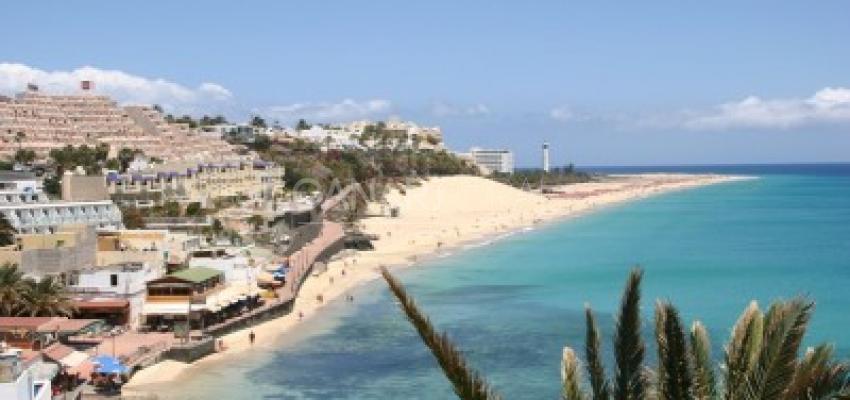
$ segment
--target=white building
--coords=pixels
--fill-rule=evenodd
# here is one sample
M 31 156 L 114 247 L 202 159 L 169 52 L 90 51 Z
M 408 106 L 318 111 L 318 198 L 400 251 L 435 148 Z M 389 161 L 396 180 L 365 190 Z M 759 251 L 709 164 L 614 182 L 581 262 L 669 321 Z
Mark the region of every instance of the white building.
M 378 123 L 366 120 L 355 121 L 346 123 L 314 125 L 308 129 L 298 130 L 291 128 L 273 129 L 270 134 L 304 140 L 321 146 L 323 150 L 377 148 L 383 148 L 425 150 L 444 150 L 442 130 L 438 127 L 423 127 L 412 122 L 390 119 L 383 124 L 382 135 L 363 136 L 367 131 L 367 127 L 377 127 Z
M 324 149 L 348 149 L 361 147 L 357 139 L 359 134 L 347 128 L 334 126 L 323 127 L 318 125 L 313 125 L 310 129 L 302 130 L 292 130 L 287 133 L 292 137 L 304 140 L 313 143 L 319 144 Z
M 43 377 L 38 376 L 39 362 L 25 362 L 22 358 L 22 352 L 17 349 L 4 348 L 0 348 L 0 399 L 7 400 L 50 400 L 52 395 L 51 384 L 50 379 L 43 379 Z
M 114 228 L 122 226 L 122 215 L 117 206 L 110 200 L 70 202 L 49 200 L 41 190 L 38 184 L 27 178 L 0 175 L 0 211 L 14 228 L 20 233 L 53 233 L 59 231 L 63 225 L 76 224 L 90 225 L 101 228 L 109 227 Z
M 150 265 L 146 263 L 127 263 L 102 267 L 89 268 L 72 272 L 68 287 L 81 307 L 96 308 L 99 303 L 112 305 L 115 300 L 126 300 L 129 305 L 129 313 L 126 321 L 120 321 L 134 328 L 139 326 L 146 292 L 146 282 L 164 276 L 165 272 L 163 265 Z
M 34 193 L 38 193 L 42 192 L 42 182 L 32 174 L 27 172 L 11 172 L 5 171 L 0 173 L 0 194 Z
M 228 285 L 238 284 L 247 285 L 255 284 L 257 280 L 258 269 L 253 266 L 254 262 L 240 251 L 233 248 L 213 248 L 211 249 L 199 249 L 192 252 L 189 262 L 189 268 L 200 267 L 215 269 L 224 273 L 225 281 Z
M 470 159 L 486 174 L 491 173 L 499 173 L 512 174 L 514 171 L 514 160 L 512 151 L 505 149 L 489 149 L 471 148 L 469 155 Z

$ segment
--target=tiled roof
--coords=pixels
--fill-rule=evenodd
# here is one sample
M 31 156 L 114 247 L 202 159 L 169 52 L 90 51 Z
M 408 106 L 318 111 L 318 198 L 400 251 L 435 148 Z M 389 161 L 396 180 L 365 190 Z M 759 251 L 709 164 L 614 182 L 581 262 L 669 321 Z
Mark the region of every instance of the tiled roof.
M 8 328 L 15 329 L 36 329 L 40 326 L 49 322 L 60 319 L 56 317 L 0 317 L 0 329 Z
M 70 354 L 75 351 L 72 348 L 57 342 L 50 345 L 42 350 L 43 356 L 51 360 L 55 361 L 59 361 Z
M 48 322 L 38 327 L 38 332 L 77 332 L 82 330 L 87 327 L 100 321 L 96 319 L 77 319 L 57 318 L 57 320 Z

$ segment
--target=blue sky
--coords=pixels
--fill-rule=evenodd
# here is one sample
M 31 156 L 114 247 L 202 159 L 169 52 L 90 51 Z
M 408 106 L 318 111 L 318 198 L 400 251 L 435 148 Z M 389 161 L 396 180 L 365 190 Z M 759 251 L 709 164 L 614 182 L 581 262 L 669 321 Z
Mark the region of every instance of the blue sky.
M 223 112 L 238 120 L 253 112 L 286 122 L 302 116 L 314 122 L 397 116 L 443 127 L 449 146 L 460 151 L 472 146 L 512 148 L 520 165 L 535 165 L 541 141 L 551 141 L 554 161 L 582 164 L 649 164 L 850 161 L 850 1 L 790 2 L 565 2 L 428 1 L 419 3 L 380 1 L 356 2 L 180 2 L 150 1 L 132 5 L 121 2 L 25 2 L 4 4 L 4 38 L 0 46 L 0 92 L 10 94 L 29 80 L 38 80 L 44 89 L 68 90 L 71 81 L 82 76 L 94 79 L 97 88 L 127 102 L 159 102 L 178 112 Z

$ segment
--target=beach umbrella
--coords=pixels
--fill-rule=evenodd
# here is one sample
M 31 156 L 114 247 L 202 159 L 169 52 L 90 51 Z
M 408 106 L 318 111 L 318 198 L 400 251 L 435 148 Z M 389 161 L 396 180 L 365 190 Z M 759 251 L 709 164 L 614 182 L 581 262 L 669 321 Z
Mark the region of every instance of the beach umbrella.
M 121 364 L 117 358 L 107 355 L 98 355 L 94 360 L 96 367 L 95 372 L 106 374 L 126 374 L 129 370 L 125 365 Z

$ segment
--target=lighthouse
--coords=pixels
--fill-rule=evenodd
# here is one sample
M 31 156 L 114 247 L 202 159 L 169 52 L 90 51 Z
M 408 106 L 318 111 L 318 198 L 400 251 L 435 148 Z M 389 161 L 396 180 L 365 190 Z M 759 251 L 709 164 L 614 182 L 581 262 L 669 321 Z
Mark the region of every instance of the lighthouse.
M 548 173 L 550 171 L 549 154 L 549 144 L 545 141 L 542 146 L 542 159 L 543 169 L 544 173 Z

